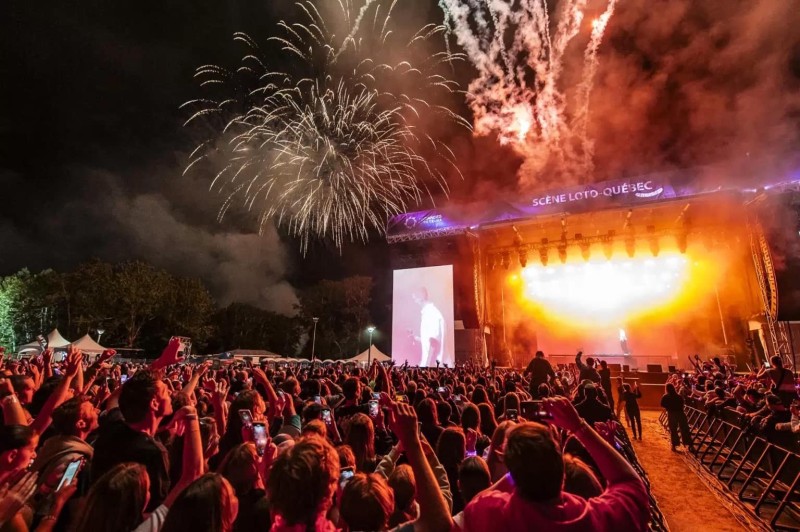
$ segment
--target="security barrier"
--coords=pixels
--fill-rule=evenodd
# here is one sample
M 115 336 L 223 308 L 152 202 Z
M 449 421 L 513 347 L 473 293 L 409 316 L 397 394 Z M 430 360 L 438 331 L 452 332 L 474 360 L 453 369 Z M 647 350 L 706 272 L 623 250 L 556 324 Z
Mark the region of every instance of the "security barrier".
M 685 408 L 691 431 L 693 447 L 692 452 L 694 459 L 708 472 L 726 486 L 729 494 L 734 495 L 763 524 L 775 530 L 791 530 L 800 531 L 800 446 L 795 435 L 788 433 L 778 441 L 770 441 L 754 432 L 745 422 L 744 416 L 736 411 L 728 408 L 715 412 L 707 412 L 703 404 L 689 399 Z M 658 419 L 667 430 L 667 417 L 665 411 Z

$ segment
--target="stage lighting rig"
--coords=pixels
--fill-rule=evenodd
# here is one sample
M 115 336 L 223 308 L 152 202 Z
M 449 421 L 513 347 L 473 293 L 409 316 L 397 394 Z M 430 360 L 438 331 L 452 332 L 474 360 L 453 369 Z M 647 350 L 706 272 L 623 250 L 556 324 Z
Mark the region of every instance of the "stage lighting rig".
M 613 244 L 616 233 L 614 230 L 609 230 L 606 238 L 603 243 L 603 251 L 605 256 L 607 260 L 611 260 L 613 253 Z
M 588 239 L 584 239 L 583 235 L 580 233 L 575 233 L 575 240 L 577 241 L 580 248 L 582 257 L 585 261 L 589 261 L 591 254 L 591 244 Z
M 502 253 L 501 258 L 501 264 L 504 269 L 507 270 L 510 268 L 510 253 L 506 251 Z
M 654 257 L 657 257 L 660 251 L 658 238 L 655 233 L 655 226 L 649 225 L 647 228 L 647 232 L 649 236 L 648 238 L 650 251 Z
M 521 246 L 518 250 L 518 255 L 519 263 L 521 268 L 525 268 L 527 265 L 527 249 Z
M 548 262 L 548 239 L 543 237 L 541 241 L 541 245 L 539 248 L 539 255 L 542 266 L 547 266 Z

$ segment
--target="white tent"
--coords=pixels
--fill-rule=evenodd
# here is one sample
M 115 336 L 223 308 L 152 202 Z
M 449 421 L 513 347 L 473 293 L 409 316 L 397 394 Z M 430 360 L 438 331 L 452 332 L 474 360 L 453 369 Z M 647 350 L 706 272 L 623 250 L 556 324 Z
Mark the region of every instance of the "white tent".
M 63 349 L 69 346 L 70 342 L 64 338 L 56 328 L 47 335 L 48 347 L 55 350 L 59 349 Z M 40 344 L 37 339 L 19 347 L 17 350 L 18 356 L 27 355 L 36 356 L 42 352 Z
M 100 354 L 106 349 L 100 345 L 87 334 L 82 337 L 71 344 L 74 347 L 80 350 L 85 353 L 94 354 Z
M 60 348 L 64 348 L 70 345 L 70 342 L 64 338 L 56 328 L 47 335 L 48 347 L 54 349 Z
M 386 362 L 391 360 L 391 357 L 383 353 L 374 345 L 373 345 L 371 349 L 371 357 L 369 348 L 361 353 L 347 360 L 347 362 L 352 362 L 367 363 L 368 359 L 373 360 L 377 360 L 380 362 Z

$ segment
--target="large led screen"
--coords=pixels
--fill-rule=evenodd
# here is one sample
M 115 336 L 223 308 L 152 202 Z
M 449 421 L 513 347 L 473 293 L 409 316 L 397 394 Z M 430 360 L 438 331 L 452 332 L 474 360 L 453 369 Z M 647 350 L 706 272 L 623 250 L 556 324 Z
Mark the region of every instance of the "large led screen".
M 454 367 L 454 336 L 453 265 L 398 270 L 394 270 L 393 288 L 392 357 L 399 366 L 407 361 L 410 366 L 434 367 L 438 364 Z

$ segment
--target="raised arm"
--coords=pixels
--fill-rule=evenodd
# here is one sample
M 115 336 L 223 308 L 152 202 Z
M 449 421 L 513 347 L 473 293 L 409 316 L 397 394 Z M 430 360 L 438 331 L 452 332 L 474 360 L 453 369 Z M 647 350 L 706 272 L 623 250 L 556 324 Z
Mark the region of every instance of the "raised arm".
M 444 497 L 440 489 L 435 476 L 427 460 L 419 437 L 416 413 L 410 405 L 392 402 L 391 407 L 391 420 L 392 430 L 401 442 L 409 464 L 413 470 L 417 484 L 416 496 L 420 509 L 420 516 L 414 523 L 414 530 L 421 532 L 449 531 L 452 527 L 452 520 Z
M 172 487 L 163 503 L 166 507 L 170 507 L 185 488 L 204 473 L 203 452 L 198 416 L 196 410 L 193 406 L 184 406 L 175 414 L 175 423 L 184 423 L 184 441 L 181 476 L 178 482 Z
M 607 481 L 609 486 L 622 483 L 643 483 L 636 472 L 628 463 L 621 454 L 616 451 L 592 428 L 580 418 L 574 407 L 567 399 L 559 397 L 557 398 L 548 398 L 544 400 L 545 407 L 549 413 L 553 415 L 553 421 L 555 425 L 572 433 L 585 448 L 597 465 L 600 472 Z
M 67 358 L 65 375 L 45 402 L 39 414 L 30 426 L 37 434 L 42 434 L 51 423 L 53 411 L 62 403 L 69 398 L 69 390 L 72 383 L 76 376 L 80 372 L 82 361 L 82 355 L 80 351 L 72 349 Z
M 585 368 L 586 366 L 582 361 L 582 351 L 579 351 L 576 355 L 575 360 L 576 366 L 577 366 L 579 370 Z
M 2 395 L 2 399 L 0 399 L 0 405 L 2 405 L 3 419 L 5 425 L 27 425 L 27 419 L 24 411 L 17 397 L 10 379 L 0 378 L 0 395 Z

